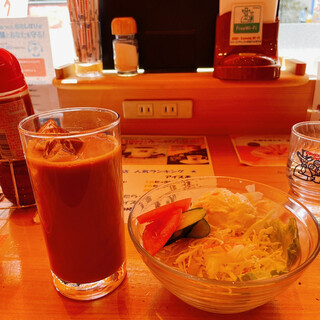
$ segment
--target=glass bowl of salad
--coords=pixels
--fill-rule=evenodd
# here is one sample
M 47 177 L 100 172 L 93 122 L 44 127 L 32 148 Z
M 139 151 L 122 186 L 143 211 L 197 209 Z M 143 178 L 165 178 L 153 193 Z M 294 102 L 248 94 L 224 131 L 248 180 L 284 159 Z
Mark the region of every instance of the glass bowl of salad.
M 308 210 L 296 200 L 282 191 L 260 183 L 232 177 L 197 177 L 175 181 L 162 185 L 148 192 L 139 199 L 129 215 L 128 226 L 130 236 L 143 261 L 158 280 L 172 293 L 185 302 L 199 309 L 215 313 L 234 313 L 246 311 L 262 305 L 271 300 L 297 280 L 318 254 L 320 249 L 320 230 L 318 222 Z

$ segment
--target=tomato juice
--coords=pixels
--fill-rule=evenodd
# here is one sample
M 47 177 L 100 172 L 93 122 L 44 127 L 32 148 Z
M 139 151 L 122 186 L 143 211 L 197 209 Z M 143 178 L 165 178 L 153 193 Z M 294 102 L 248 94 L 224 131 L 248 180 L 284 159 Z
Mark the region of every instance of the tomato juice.
M 76 154 L 69 153 L 62 148 L 57 152 L 50 153 L 44 156 L 43 145 L 36 139 L 28 142 L 26 156 L 35 196 L 47 247 L 52 271 L 61 280 L 80 284 L 94 282 L 105 278 L 116 272 L 122 265 L 125 259 L 122 182 L 121 146 L 112 135 L 98 134 L 93 136 L 81 138 L 82 146 Z

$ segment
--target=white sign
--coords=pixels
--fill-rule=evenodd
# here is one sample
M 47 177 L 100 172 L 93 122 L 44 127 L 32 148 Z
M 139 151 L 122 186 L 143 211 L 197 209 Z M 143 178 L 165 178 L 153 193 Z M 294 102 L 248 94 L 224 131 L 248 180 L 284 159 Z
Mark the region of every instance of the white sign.
M 270 23 L 275 22 L 277 6 L 278 4 L 278 0 L 220 0 L 219 5 L 219 14 L 220 16 L 228 12 L 232 12 L 232 6 L 235 5 L 243 5 L 247 6 L 250 5 L 254 5 L 258 2 L 262 4 L 264 8 L 263 9 L 263 22 L 266 23 Z
M 0 47 L 7 49 L 9 51 L 16 56 L 20 63 L 25 76 L 27 80 L 34 84 L 39 83 L 46 83 L 51 82 L 54 76 L 54 72 L 51 48 L 50 41 L 48 21 L 48 17 L 28 17 L 24 18 L 2 18 L 0 22 Z
M 26 17 L 28 12 L 28 0 L 0 0 L 0 18 L 13 17 Z
M 232 8 L 230 28 L 230 45 L 261 45 L 262 41 L 263 11 L 263 7 L 260 3 L 256 5 L 234 5 Z
M 30 90 L 31 98 L 34 106 L 35 112 L 45 111 L 51 109 L 55 109 L 59 107 L 57 91 L 52 85 L 52 81 L 55 76 L 51 49 L 48 20 L 48 17 L 26 17 L 24 18 L 0 18 L 0 47 L 4 48 L 12 53 L 18 59 Z

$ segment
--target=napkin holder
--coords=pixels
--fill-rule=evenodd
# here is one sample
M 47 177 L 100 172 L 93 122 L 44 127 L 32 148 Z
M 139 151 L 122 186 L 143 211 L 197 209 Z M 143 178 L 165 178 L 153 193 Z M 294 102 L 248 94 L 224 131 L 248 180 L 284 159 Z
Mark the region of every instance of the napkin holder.
M 255 45 L 230 45 L 230 34 L 231 12 L 226 13 L 217 17 L 216 24 L 215 52 L 214 55 L 214 77 L 224 80 L 268 80 L 279 79 L 281 66 L 278 57 L 278 52 L 277 48 L 278 44 L 279 19 L 272 23 L 263 23 L 262 36 L 261 44 Z

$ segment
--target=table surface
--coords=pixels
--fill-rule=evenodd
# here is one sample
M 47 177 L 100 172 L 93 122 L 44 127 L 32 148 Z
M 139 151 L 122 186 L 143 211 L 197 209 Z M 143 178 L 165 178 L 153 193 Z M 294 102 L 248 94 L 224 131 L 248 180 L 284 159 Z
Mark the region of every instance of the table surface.
M 186 304 L 167 291 L 149 271 L 136 251 L 127 233 L 127 277 L 116 291 L 98 300 L 86 302 L 74 301 L 60 295 L 53 286 L 43 237 L 40 225 L 33 222 L 35 208 L 16 210 L 0 217 L 0 320 L 48 319 L 153 319 L 161 320 L 168 319 L 228 319 L 232 320 L 249 319 L 269 320 L 282 319 L 298 320 L 320 319 L 320 256 L 313 262 L 302 276 L 288 289 L 269 303 L 248 312 L 230 315 L 213 314 L 196 309 Z M 223 136 L 207 137 L 216 176 L 223 175 L 245 178 L 265 183 L 281 189 L 287 192 L 288 188 L 285 172 L 285 167 L 252 167 L 241 165 L 238 160 L 229 137 Z

